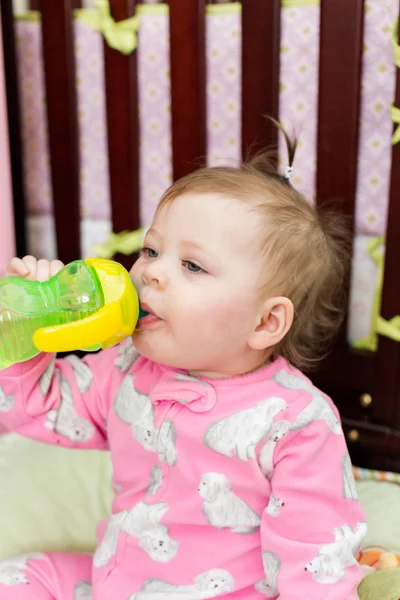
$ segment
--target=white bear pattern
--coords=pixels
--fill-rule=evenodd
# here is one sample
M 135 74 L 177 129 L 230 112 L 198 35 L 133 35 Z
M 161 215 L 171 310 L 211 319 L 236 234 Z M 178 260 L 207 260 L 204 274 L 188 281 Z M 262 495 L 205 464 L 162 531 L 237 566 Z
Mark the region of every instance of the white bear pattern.
M 273 423 L 273 418 L 280 412 L 284 410 L 288 407 L 286 401 L 279 397 L 271 397 L 258 403 L 252 407 L 227 417 L 209 426 L 204 436 L 204 443 L 211 449 L 219 453 L 230 457 L 235 454 L 240 460 L 245 461 L 256 458 L 255 453 L 255 447 L 260 441 L 269 431 Z
M 259 462 L 262 473 L 270 480 L 272 477 L 274 466 L 274 454 L 277 444 L 286 434 L 290 429 L 290 422 L 282 420 L 274 423 L 268 435 L 267 441 L 264 444 L 261 449 L 259 457 Z
M 145 450 L 153 452 L 158 452 L 160 462 L 166 462 L 172 466 L 176 464 L 177 459 L 176 444 L 176 431 L 174 425 L 171 420 L 167 419 L 161 425 L 160 429 L 156 429 L 154 423 L 154 415 L 153 406 L 148 395 L 139 393 L 134 386 L 134 377 L 128 373 L 124 378 L 118 390 L 113 403 L 115 413 L 119 419 L 131 426 L 133 434 L 138 443 L 140 443 Z
M 254 512 L 246 502 L 232 492 L 230 483 L 225 475 L 211 472 L 204 475 L 201 480 L 198 489 L 199 494 L 203 499 L 203 512 L 209 524 L 219 529 L 229 527 L 232 532 L 241 534 L 252 533 L 258 530 L 260 525 L 260 516 Z
M 42 374 L 39 379 L 39 390 L 43 398 L 45 398 L 50 388 L 53 377 L 55 370 L 55 365 L 56 361 L 55 356 L 51 361 L 46 369 Z
M 93 563 L 96 568 L 106 565 L 116 553 L 118 542 L 118 537 L 121 531 L 133 537 L 139 539 L 139 547 L 146 551 L 153 560 L 157 562 L 168 562 L 176 555 L 178 547 L 178 542 L 170 537 L 166 526 L 160 523 L 162 517 L 168 509 L 167 504 L 163 502 L 150 505 L 144 502 L 140 502 L 131 511 L 123 511 L 114 515 L 107 524 L 103 539 L 94 556 Z
M 75 355 L 69 355 L 65 358 L 72 366 L 77 385 L 80 392 L 84 393 L 89 390 L 93 380 L 93 374 L 90 368 L 81 360 Z
M 175 585 L 162 580 L 147 580 L 143 585 L 141 591 L 130 596 L 127 600 L 178 600 L 204 600 L 217 597 L 233 591 L 234 589 L 234 581 L 232 575 L 227 571 L 223 569 L 211 569 L 197 576 L 194 581 L 194 585 Z
M 176 431 L 174 423 L 169 419 L 165 419 L 161 425 L 158 431 L 158 453 L 160 462 L 162 463 L 166 462 L 170 465 L 175 465 L 177 461 L 176 442 Z
M 107 523 L 103 538 L 101 542 L 97 548 L 93 558 L 93 563 L 96 568 L 98 568 L 106 565 L 116 553 L 118 541 L 118 536 L 123 522 L 127 515 L 127 511 L 122 511 L 124 512 L 117 513 L 112 516 Z
M 274 380 L 283 387 L 294 390 L 303 390 L 309 393 L 312 397 L 312 401 L 301 411 L 292 425 L 290 430 L 297 430 L 306 426 L 312 422 L 324 420 L 327 424 L 334 434 L 338 435 L 342 434 L 342 427 L 329 403 L 313 385 L 299 377 L 282 370 L 273 376 Z
M 2 387 L 0 385 L 0 413 L 3 412 L 3 413 L 8 412 L 11 410 L 14 404 L 14 397 L 12 396 L 7 396 L 4 391 Z
M 92 585 L 90 582 L 86 581 L 81 581 L 76 584 L 74 592 L 74 600 L 92 600 Z
M 44 559 L 43 555 L 39 553 L 32 553 L 28 554 L 23 554 L 5 559 L 0 561 L 0 583 L 9 586 L 13 586 L 21 584 L 29 584 L 29 579 L 25 571 L 29 561 L 32 559 Z
M 283 501 L 279 498 L 274 495 L 274 493 L 271 493 L 269 503 L 266 509 L 266 513 L 271 516 L 273 517 L 277 517 L 280 513 L 280 509 L 285 505 Z
M 164 563 L 169 561 L 176 556 L 178 546 L 178 542 L 170 537 L 166 526 L 160 523 L 162 517 L 168 509 L 167 503 L 163 502 L 151 505 L 141 502 L 128 512 L 121 526 L 121 530 L 131 536 L 139 539 L 139 547 L 146 551 L 154 561 Z
M 158 492 L 162 485 L 163 481 L 163 475 L 161 467 L 158 465 L 153 465 L 153 466 L 150 472 L 150 478 L 148 487 L 145 493 L 146 496 L 150 496 L 154 495 Z
M 347 452 L 342 459 L 342 469 L 343 491 L 343 497 L 346 499 L 351 499 L 354 501 L 358 501 L 358 496 L 355 482 L 352 469 L 352 465 L 350 457 Z
M 273 598 L 279 594 L 278 584 L 277 582 L 281 566 L 281 562 L 278 556 L 274 553 L 270 551 L 262 551 L 262 558 L 265 575 L 265 579 L 259 582 L 255 585 L 255 589 L 269 598 Z
M 47 419 L 44 426 L 50 429 L 74 442 L 86 442 L 92 438 L 94 434 L 94 428 L 92 424 L 85 419 L 78 416 L 75 410 L 72 391 L 69 382 L 56 371 L 55 375 L 60 379 L 60 384 L 61 402 L 59 408 L 50 410 L 47 414 Z
M 334 542 L 322 545 L 319 549 L 318 556 L 305 566 L 305 570 L 309 572 L 315 581 L 322 584 L 332 584 L 338 582 L 345 574 L 345 568 L 355 565 L 357 562 L 355 557 L 360 547 L 367 530 L 366 522 L 362 522 L 357 524 L 354 530 L 350 525 L 345 524 L 340 528 L 334 529 Z
M 133 345 L 132 337 L 128 337 L 118 346 L 118 356 L 114 362 L 114 366 L 118 368 L 122 373 L 128 372 L 139 357 L 139 355 Z

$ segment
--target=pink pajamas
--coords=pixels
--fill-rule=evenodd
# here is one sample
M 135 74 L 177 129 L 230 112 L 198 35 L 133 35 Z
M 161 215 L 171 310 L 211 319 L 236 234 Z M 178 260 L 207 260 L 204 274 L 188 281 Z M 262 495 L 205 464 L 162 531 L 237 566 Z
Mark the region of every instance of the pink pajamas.
M 75 357 L 59 360 L 46 354 L 0 372 L 0 421 L 24 435 L 53 444 L 83 448 L 110 449 L 113 465 L 113 485 L 116 493 L 111 518 L 98 525 L 99 544 L 92 563 L 89 556 L 51 555 L 21 559 L 16 568 L 20 578 L 12 578 L 12 561 L 0 561 L 0 599 L 89 600 L 91 581 L 94 600 L 193 600 L 220 597 L 245 600 L 268 598 L 284 600 L 356 600 L 361 573 L 355 558 L 366 529 L 364 514 L 357 499 L 350 462 L 337 412 L 331 401 L 282 358 L 254 373 L 230 379 L 195 378 L 137 356 L 129 339 L 123 345 L 80 360 Z
M 75 600 L 90 600 L 92 591 L 91 577 L 92 565 L 92 557 L 86 555 L 57 553 L 45 554 L 34 553 L 12 558 L 8 561 L 2 561 L 8 565 L 0 570 L 0 599 L 5 600 L 26 600 L 30 599 L 51 600 L 55 598 Z

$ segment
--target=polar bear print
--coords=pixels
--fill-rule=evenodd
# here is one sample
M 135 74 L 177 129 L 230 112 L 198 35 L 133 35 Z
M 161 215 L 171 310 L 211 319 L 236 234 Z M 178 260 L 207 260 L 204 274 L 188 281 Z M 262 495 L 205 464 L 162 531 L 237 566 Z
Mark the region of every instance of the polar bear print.
M 125 511 L 127 515 L 122 524 L 122 531 L 123 531 L 134 537 L 139 538 L 146 532 L 154 529 L 158 527 L 163 516 L 168 510 L 168 505 L 164 502 L 160 502 L 153 504 L 148 504 L 144 502 L 140 502 L 129 511 Z
M 354 501 L 358 501 L 357 491 L 352 469 L 352 465 L 350 457 L 347 452 L 342 459 L 342 465 L 343 497 L 346 499 L 351 499 Z
M 292 430 L 297 430 L 302 428 L 314 421 L 319 421 L 324 420 L 332 431 L 333 433 L 338 435 L 342 434 L 342 427 L 333 410 L 331 405 L 311 383 L 298 376 L 291 374 L 281 370 L 273 376 L 274 380 L 283 387 L 294 390 L 303 390 L 307 392 L 312 396 L 312 400 L 299 414 L 291 427 Z
M 92 585 L 90 582 L 86 581 L 81 581 L 76 584 L 74 594 L 74 600 L 92 600 Z
M 260 518 L 258 514 L 253 511 L 247 503 L 232 492 L 230 483 L 225 475 L 211 472 L 204 475 L 201 480 L 198 489 L 199 494 L 203 499 L 202 505 L 204 514 L 209 524 L 219 529 L 227 527 L 234 533 L 252 533 L 258 530 L 260 525 Z
M 0 583 L 9 586 L 13 586 L 21 584 L 29 584 L 29 579 L 25 572 L 25 570 L 30 560 L 35 559 L 44 559 L 43 555 L 39 553 L 31 553 L 29 554 L 23 554 L 5 559 L 0 561 Z
M 234 591 L 234 581 L 232 575 L 227 571 L 223 569 L 211 569 L 197 576 L 192 585 L 177 585 L 161 580 L 147 580 L 143 585 L 141 591 L 129 597 L 128 600 L 154 600 L 156 595 L 165 600 L 181 600 L 203 600 L 213 598 Z
M 3 413 L 8 412 L 11 410 L 14 404 L 14 397 L 12 396 L 7 396 L 4 391 L 2 387 L 0 385 L 0 413 L 3 412 Z
M 119 419 L 131 426 L 133 435 L 137 442 L 146 450 L 152 452 L 158 452 L 160 462 L 166 462 L 171 466 L 175 465 L 177 460 L 176 443 L 176 430 L 171 420 L 167 419 L 162 423 L 160 429 L 155 428 L 154 421 L 154 412 L 152 403 L 148 395 L 138 392 L 134 385 L 134 377 L 128 373 L 124 378 L 119 388 L 113 403 L 115 413 Z
M 261 449 L 259 457 L 259 463 L 263 474 L 269 479 L 271 479 L 274 468 L 274 454 L 277 443 L 283 438 L 290 429 L 290 422 L 282 420 L 274 423 L 268 435 L 267 440 Z
M 146 551 L 155 562 L 168 562 L 176 555 L 178 547 L 178 542 L 170 537 L 167 527 L 159 522 L 168 509 L 167 503 L 163 502 L 157 503 L 150 505 L 140 501 L 131 511 L 127 512 L 126 516 L 121 526 L 121 530 L 131 536 L 139 539 L 139 547 Z
M 162 424 L 158 431 L 158 453 L 159 459 L 161 463 L 167 462 L 171 466 L 175 465 L 177 461 L 176 440 L 176 431 L 174 423 L 169 419 L 165 419 Z
M 109 520 L 106 526 L 102 541 L 97 548 L 93 558 L 93 563 L 94 567 L 98 568 L 106 565 L 116 553 L 119 533 L 121 529 L 122 524 L 127 516 L 127 511 L 122 511 L 122 512 L 114 514 Z
M 334 542 L 322 545 L 319 549 L 318 554 L 314 559 L 305 566 L 305 570 L 309 572 L 315 581 L 322 584 L 330 584 L 335 583 L 341 579 L 345 574 L 345 568 L 355 565 L 357 562 L 355 557 L 360 547 L 367 530 L 367 526 L 365 522 L 359 522 L 354 529 L 348 523 L 334 530 Z
M 118 356 L 114 362 L 114 366 L 118 368 L 122 373 L 128 372 L 139 357 L 139 355 L 133 345 L 132 337 L 128 337 L 118 346 Z
M 83 418 L 78 416 L 75 410 L 72 391 L 69 383 L 66 379 L 61 377 L 57 371 L 56 374 L 60 381 L 61 402 L 58 409 L 51 409 L 47 414 L 47 418 L 45 424 L 46 427 L 67 438 L 73 442 L 86 442 L 92 438 L 94 434 L 94 427 L 90 422 Z
M 162 485 L 163 481 L 163 475 L 161 467 L 158 465 L 153 465 L 150 472 L 150 479 L 148 487 L 145 493 L 146 496 L 150 496 L 154 495 L 158 492 Z
M 255 589 L 269 598 L 275 598 L 279 593 L 278 584 L 277 582 L 281 566 L 281 562 L 278 556 L 274 553 L 270 551 L 262 552 L 262 558 L 264 570 L 266 577 L 255 585 Z
M 272 379 L 281 386 L 288 389 L 295 390 L 304 390 L 312 394 L 315 390 L 314 386 L 308 381 L 297 375 L 295 375 L 284 370 L 281 370 L 273 375 Z
M 271 493 L 269 503 L 266 509 L 267 514 L 273 517 L 277 517 L 280 513 L 280 509 L 285 505 L 283 501 L 279 498 L 274 495 L 274 493 Z
M 39 379 L 39 390 L 43 398 L 45 398 L 50 388 L 54 373 L 55 373 L 55 367 L 56 361 L 55 356 L 51 361 L 46 369 L 42 374 Z
M 66 356 L 66 360 L 71 364 L 77 384 L 78 388 L 81 393 L 84 393 L 88 391 L 92 383 L 93 379 L 93 374 L 90 368 L 81 360 L 75 355 L 70 355 Z
M 152 404 L 149 404 L 138 419 L 135 420 L 132 424 L 132 431 L 135 438 L 145 450 L 152 452 L 157 452 L 157 441 L 158 431 L 154 425 L 154 416 Z
M 216 452 L 230 457 L 236 455 L 240 460 L 245 461 L 256 458 L 255 453 L 255 447 L 260 442 L 264 435 L 268 434 L 273 422 L 273 418 L 280 412 L 287 408 L 287 404 L 283 398 L 277 397 L 271 397 L 250 408 L 227 417 L 209 426 L 204 437 L 204 441 L 205 445 Z
M 124 377 L 115 397 L 113 403 L 114 411 L 118 418 L 125 423 L 131 425 L 141 418 L 145 412 L 149 421 L 149 425 L 154 429 L 154 419 L 151 402 L 149 396 L 138 392 L 134 384 L 135 379 L 133 375 L 129 374 Z
M 144 533 L 141 537 L 139 543 L 139 547 L 146 551 L 154 561 L 164 563 L 168 562 L 176 556 L 178 548 L 179 542 L 171 538 L 169 534 L 168 529 L 165 525 L 159 525 L 159 526 Z

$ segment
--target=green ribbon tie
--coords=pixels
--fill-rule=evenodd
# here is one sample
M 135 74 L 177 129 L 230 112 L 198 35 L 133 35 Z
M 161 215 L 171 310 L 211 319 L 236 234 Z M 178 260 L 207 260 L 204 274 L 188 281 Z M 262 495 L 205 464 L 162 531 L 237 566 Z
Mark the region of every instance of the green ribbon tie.
M 95 0 L 95 9 L 78 9 L 74 11 L 74 16 L 94 29 L 102 33 L 108 45 L 112 48 L 126 55 L 132 53 L 137 47 L 137 33 L 139 25 L 139 21 L 136 15 L 125 20 L 116 22 L 111 15 L 110 10 L 110 6 L 108 0 Z

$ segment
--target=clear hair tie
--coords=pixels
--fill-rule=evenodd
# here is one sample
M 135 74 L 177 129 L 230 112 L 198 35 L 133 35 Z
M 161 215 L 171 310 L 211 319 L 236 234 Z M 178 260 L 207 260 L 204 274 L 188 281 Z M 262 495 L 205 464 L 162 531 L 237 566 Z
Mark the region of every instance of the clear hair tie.
M 288 165 L 285 170 L 284 177 L 288 182 L 290 182 L 292 175 L 293 171 L 293 167 L 292 165 Z

